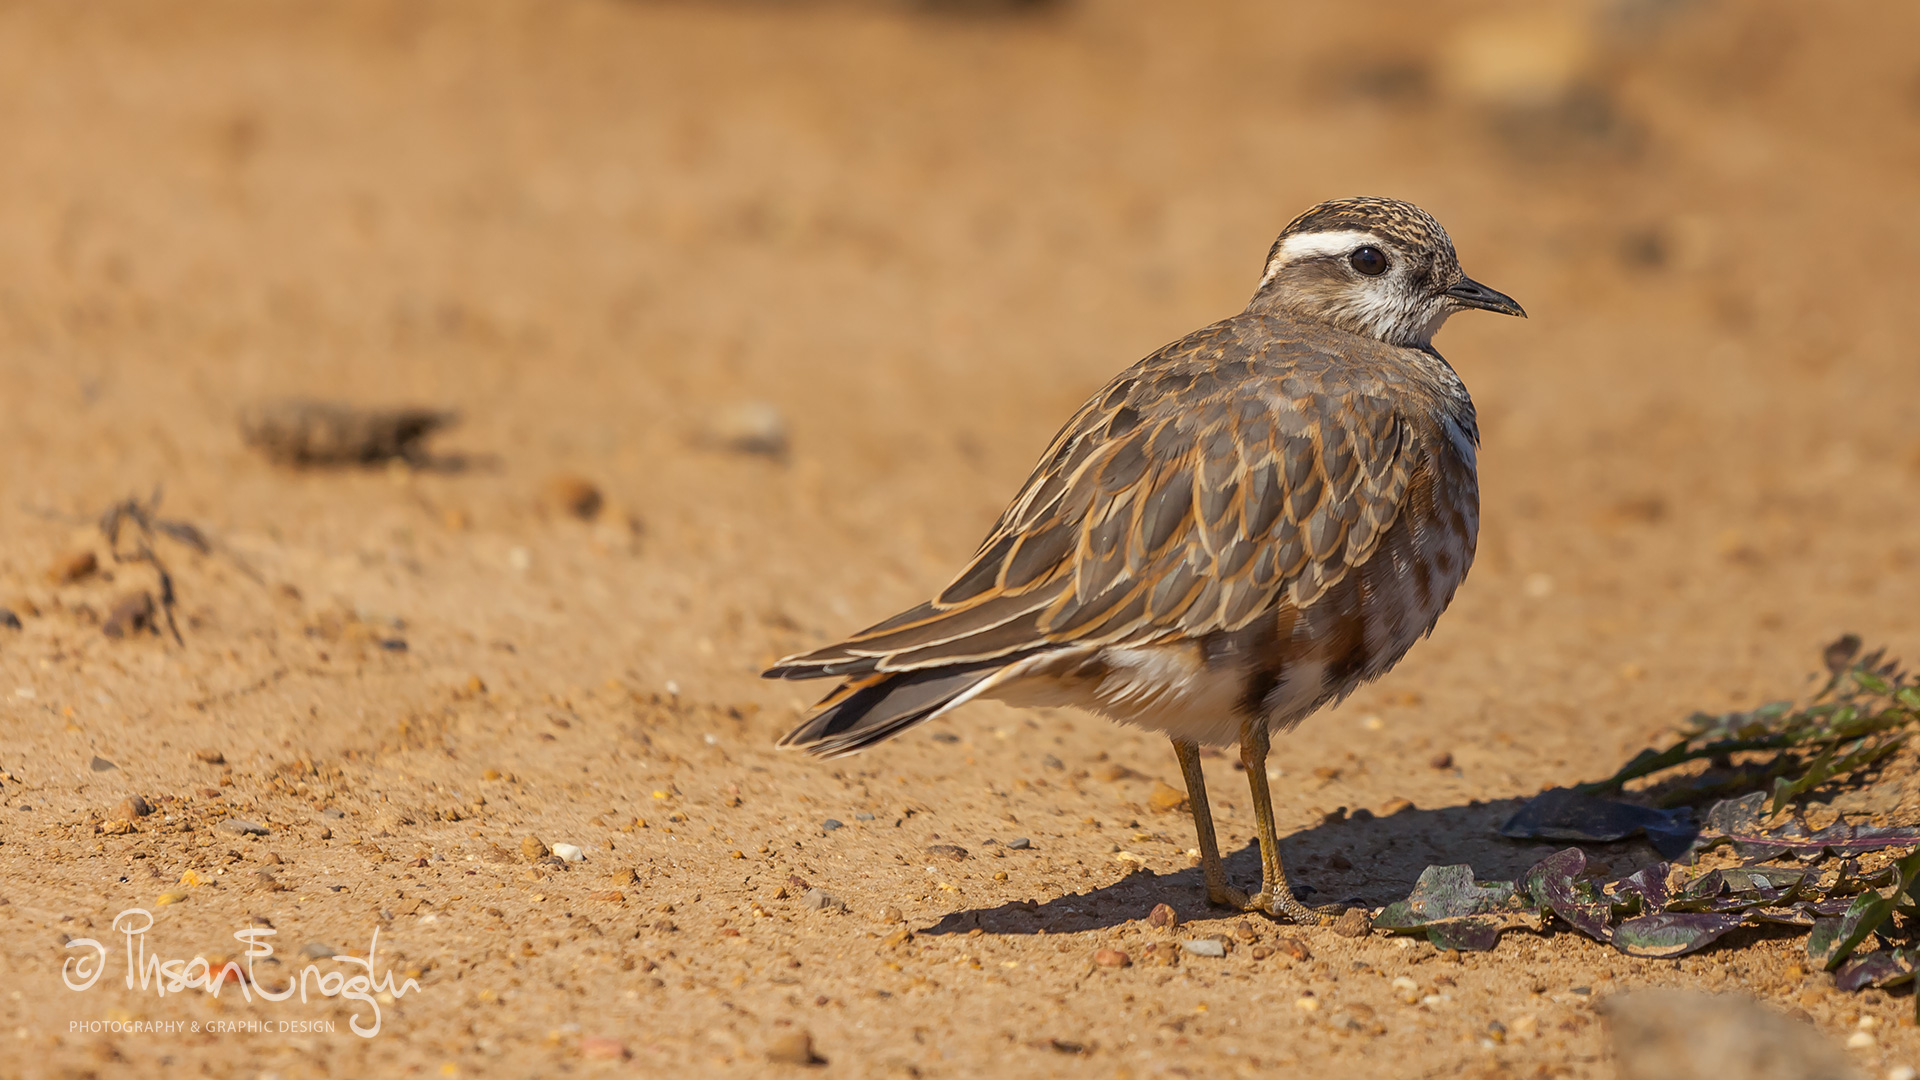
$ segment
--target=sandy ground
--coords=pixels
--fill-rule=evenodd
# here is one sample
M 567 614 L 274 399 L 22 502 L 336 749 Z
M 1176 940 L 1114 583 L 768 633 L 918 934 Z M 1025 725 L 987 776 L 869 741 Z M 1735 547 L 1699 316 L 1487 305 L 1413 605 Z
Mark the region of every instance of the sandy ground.
M 1879 1020 L 1854 1058 L 1865 1076 L 1920 1059 L 1909 994 L 1837 995 L 1790 938 L 1745 932 L 1682 962 L 1633 960 L 1572 934 L 1509 937 L 1496 953 L 1455 958 L 1391 939 L 1294 930 L 1205 908 L 1186 814 L 1152 809 L 1153 784 L 1179 776 L 1164 741 L 1089 717 L 978 706 L 847 762 L 821 764 L 772 749 L 816 688 L 757 679 L 766 662 L 891 614 L 945 583 L 1069 411 L 1119 367 L 1243 303 L 1275 231 L 1319 198 L 1371 192 L 1417 200 L 1448 224 L 1470 273 L 1525 302 L 1531 321 L 1462 317 L 1439 340 L 1481 404 L 1484 524 L 1478 565 L 1436 634 L 1389 677 L 1277 743 L 1277 811 L 1296 878 L 1323 899 L 1383 905 L 1433 861 L 1509 876 L 1547 848 L 1498 840 L 1490 824 L 1541 787 L 1603 775 L 1687 714 L 1800 693 L 1823 643 L 1846 629 L 1919 657 L 1920 463 L 1911 285 L 1920 267 L 1920 10 L 1909 4 L 1632 3 L 1539 16 L 1528 3 L 1334 5 L 1085 3 L 964 15 L 895 4 L 460 2 L 0 4 L 0 599 L 23 623 L 0 633 L 0 1074 L 242 1076 L 772 1074 L 805 1032 L 831 1076 L 1614 1076 L 1596 1001 L 1641 985 L 1748 991 L 1841 1039 Z M 458 409 L 430 467 L 295 472 L 243 447 L 234 418 L 249 404 L 290 394 Z M 128 988 L 120 911 L 152 912 L 141 947 L 163 961 L 243 956 L 238 930 L 274 929 L 262 987 L 346 949 L 418 987 L 397 998 L 268 1002 Z M 118 598 L 156 587 L 150 565 L 113 563 L 92 519 L 160 486 L 161 511 L 219 543 L 207 557 L 163 537 L 181 638 L 103 633 Z M 1243 778 L 1220 756 L 1209 775 L 1234 873 L 1257 876 Z M 1912 768 L 1822 809 L 1920 819 Z M 729 451 L 724 436 L 754 402 L 784 418 L 785 455 Z M 1144 946 L 1212 932 L 1235 936 L 1227 957 L 1152 965 Z M 563 474 L 605 493 L 592 522 L 555 503 Z M 584 862 L 530 864 L 526 836 L 583 848 Z M 87 550 L 102 569 L 62 584 L 49 568 Z M 89 946 L 107 949 L 98 984 L 71 991 Z M 1172 934 L 1143 922 L 1158 901 L 1191 922 Z M 1120 970 L 1091 962 L 1106 947 L 1143 960 Z M 157 812 L 116 826 L 134 794 Z

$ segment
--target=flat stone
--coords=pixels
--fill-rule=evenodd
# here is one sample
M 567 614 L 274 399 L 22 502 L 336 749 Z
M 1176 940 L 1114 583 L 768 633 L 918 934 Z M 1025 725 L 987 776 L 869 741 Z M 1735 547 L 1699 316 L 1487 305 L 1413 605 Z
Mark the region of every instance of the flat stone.
M 89 764 L 91 771 L 100 772 L 115 770 L 119 767 L 113 762 L 97 755 L 93 756 Z
M 1032 845 L 1030 839 L 1026 837 L 1017 837 L 1007 842 L 1005 846 L 1010 850 L 1025 850 L 1031 848 Z
M 842 900 L 830 893 L 818 888 L 809 888 L 802 900 L 803 906 L 811 910 L 846 910 L 846 905 Z
M 1184 951 L 1192 955 L 1205 957 L 1220 958 L 1226 956 L 1226 948 L 1223 942 L 1210 938 L 1184 940 L 1180 945 Z
M 225 819 L 220 826 L 222 830 L 245 835 L 257 835 L 264 836 L 269 834 L 269 830 L 263 825 L 244 819 L 235 817 Z
M 837 819 L 829 818 L 822 821 L 821 828 L 825 831 L 832 831 L 837 830 L 843 827 L 843 823 Z

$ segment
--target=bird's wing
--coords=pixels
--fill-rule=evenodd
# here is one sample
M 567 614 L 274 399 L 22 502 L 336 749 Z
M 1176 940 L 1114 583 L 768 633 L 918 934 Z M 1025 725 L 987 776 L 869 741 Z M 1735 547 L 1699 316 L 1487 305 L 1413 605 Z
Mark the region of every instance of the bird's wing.
M 1084 645 L 1139 645 L 1239 629 L 1282 602 L 1303 610 L 1368 558 L 1393 521 L 1422 455 L 1411 427 L 1380 391 L 1348 385 L 1324 352 L 1285 367 L 1256 363 L 1236 336 L 1215 327 L 1169 347 L 1116 379 L 1071 419 L 968 565 L 938 597 L 826 648 L 784 660 L 766 674 L 786 678 L 862 675 L 1013 658 L 1049 648 Z

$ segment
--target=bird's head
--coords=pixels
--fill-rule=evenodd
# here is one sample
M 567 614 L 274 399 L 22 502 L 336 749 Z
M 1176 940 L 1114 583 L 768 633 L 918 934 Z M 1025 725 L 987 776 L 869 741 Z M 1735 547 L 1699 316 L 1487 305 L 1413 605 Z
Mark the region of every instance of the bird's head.
M 1360 197 L 1322 202 L 1291 222 L 1276 240 L 1251 307 L 1318 321 L 1399 346 L 1424 348 L 1452 313 L 1471 308 L 1524 317 L 1524 311 L 1513 299 L 1468 278 L 1461 269 L 1448 234 L 1432 216 L 1410 203 L 1384 198 Z

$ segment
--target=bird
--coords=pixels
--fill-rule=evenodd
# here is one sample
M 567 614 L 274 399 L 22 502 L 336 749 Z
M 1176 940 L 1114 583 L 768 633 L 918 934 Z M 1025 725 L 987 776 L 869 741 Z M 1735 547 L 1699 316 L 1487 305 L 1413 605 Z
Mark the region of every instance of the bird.
M 1429 212 L 1395 198 L 1353 197 L 1320 202 L 1289 222 L 1272 245 L 1255 293 L 1244 310 L 1166 345 L 1111 379 L 1069 419 L 965 566 L 936 597 L 833 644 L 778 661 L 765 678 L 841 680 L 779 743 L 830 758 L 853 754 L 978 698 L 1027 707 L 1074 707 L 1168 736 L 1187 788 L 1208 903 L 1312 925 L 1321 919 L 1293 893 L 1280 854 L 1266 763 L 1273 737 L 1386 673 L 1434 627 L 1469 572 L 1477 544 L 1479 428 L 1467 386 L 1431 342 L 1451 314 L 1476 309 L 1525 318 L 1519 302 L 1464 275 L 1449 235 Z M 1220 860 L 1199 748 L 1237 744 L 1250 787 L 1262 862 L 1262 888 L 1251 895 L 1231 884 Z

